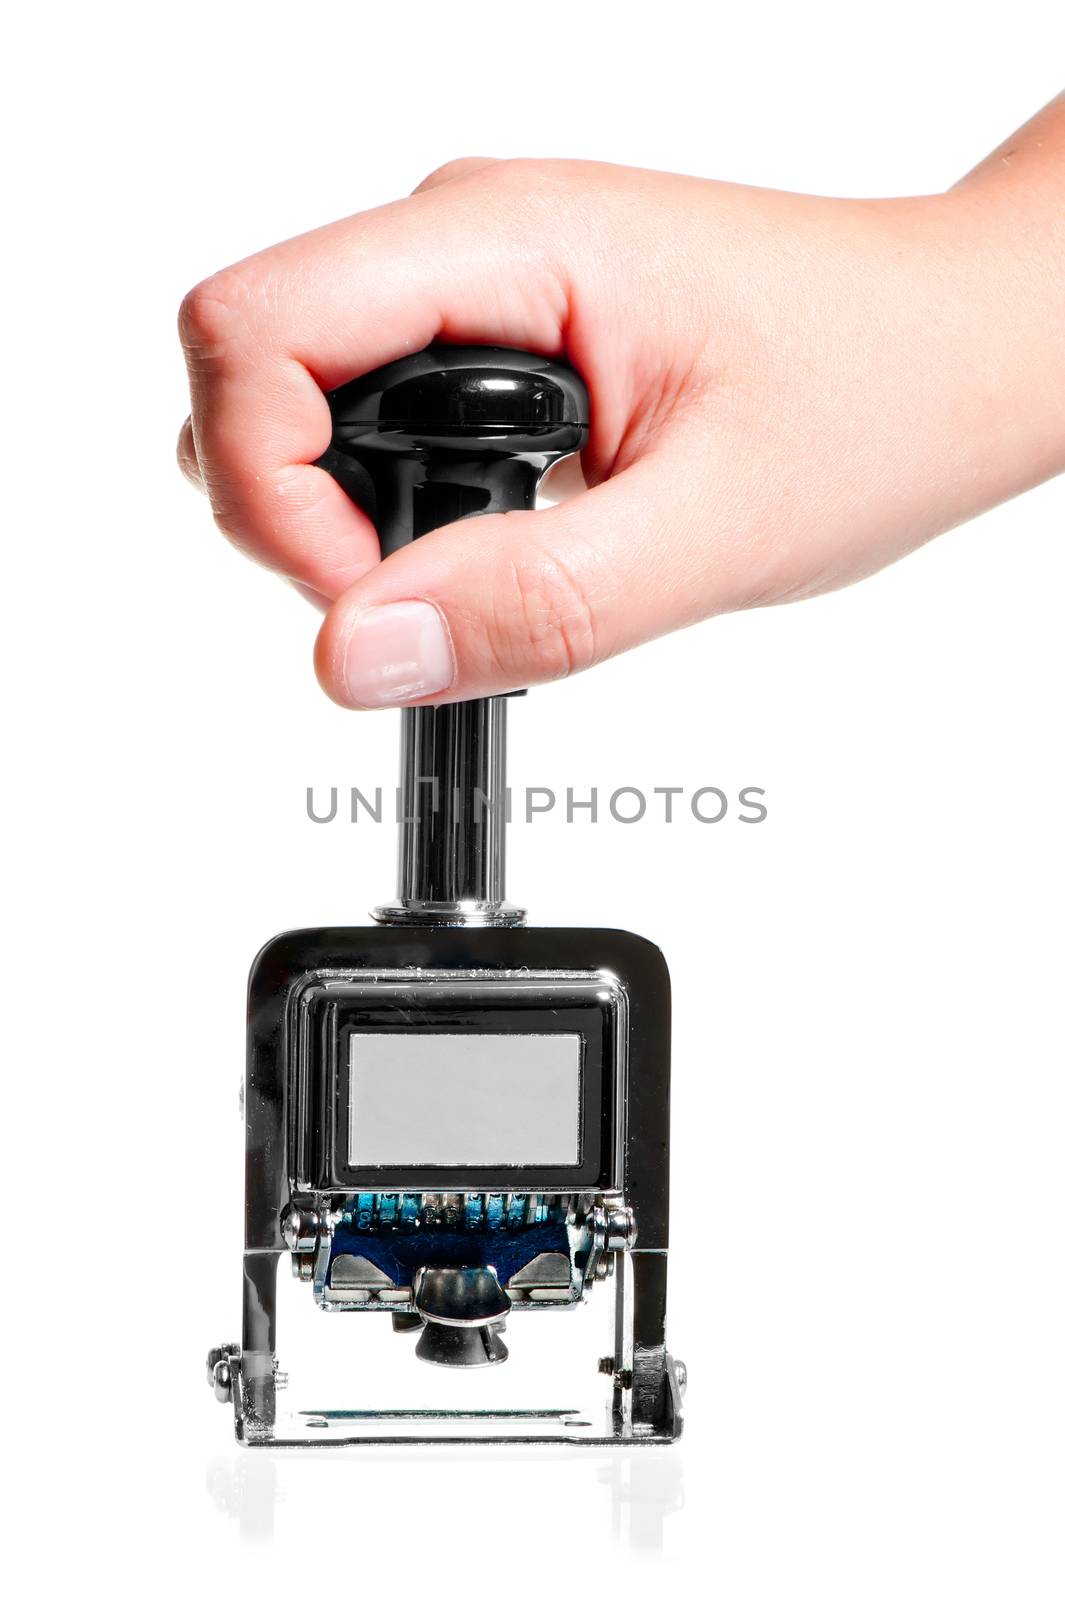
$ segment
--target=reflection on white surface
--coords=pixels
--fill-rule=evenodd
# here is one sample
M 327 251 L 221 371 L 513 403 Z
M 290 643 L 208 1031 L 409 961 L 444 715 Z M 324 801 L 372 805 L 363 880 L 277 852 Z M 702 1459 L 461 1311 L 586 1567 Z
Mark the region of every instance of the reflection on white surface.
M 206 1480 L 207 1491 L 214 1508 L 223 1515 L 233 1518 L 239 1523 L 241 1538 L 269 1540 L 273 1536 L 278 1495 L 276 1456 L 266 1452 L 251 1452 L 235 1446 L 227 1456 L 214 1457 L 209 1463 Z
M 610 1490 L 611 1530 L 614 1540 L 627 1548 L 646 1550 L 662 1549 L 665 1519 L 683 1506 L 683 1452 L 674 1446 L 663 1448 L 611 1451 L 605 1463 L 599 1466 L 596 1480 Z
M 467 1488 L 481 1502 L 484 1518 L 498 1517 L 506 1504 L 530 1506 L 541 1502 L 545 1493 L 588 1514 L 591 1541 L 609 1541 L 631 1550 L 651 1552 L 663 1549 L 665 1521 L 684 1504 L 684 1453 L 681 1447 L 612 1448 L 563 1453 L 553 1450 L 458 1451 L 449 1449 L 359 1449 L 336 1451 L 244 1449 L 232 1444 L 227 1453 L 210 1459 L 206 1479 L 207 1494 L 216 1511 L 238 1522 L 241 1540 L 270 1542 L 283 1520 L 277 1516 L 280 1504 L 342 1503 L 355 1476 L 363 1479 L 362 1511 L 372 1506 L 375 1491 L 393 1504 L 401 1483 L 413 1506 L 424 1483 L 431 1482 L 438 1493 L 440 1468 L 461 1476 Z

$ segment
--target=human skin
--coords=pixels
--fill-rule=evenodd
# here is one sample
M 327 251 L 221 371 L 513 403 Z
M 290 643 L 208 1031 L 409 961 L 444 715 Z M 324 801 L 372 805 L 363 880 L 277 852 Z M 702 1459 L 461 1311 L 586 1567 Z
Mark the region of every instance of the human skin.
M 815 198 L 590 162 L 468 159 L 440 168 L 412 196 L 282 243 L 208 278 L 188 294 L 179 313 L 193 404 L 178 445 L 183 470 L 208 493 L 218 525 L 244 552 L 282 573 L 326 609 L 314 657 L 321 686 L 343 706 L 443 703 L 554 680 L 666 632 L 721 613 L 819 594 L 865 576 L 972 516 L 1065 469 L 1065 95 L 1061 95 L 947 194 L 877 201 Z M 330 416 L 323 392 L 439 338 L 567 354 L 591 390 L 592 428 L 581 462 L 587 486 L 550 509 L 479 518 L 432 532 L 382 561 L 372 525 L 316 462 L 330 441 Z

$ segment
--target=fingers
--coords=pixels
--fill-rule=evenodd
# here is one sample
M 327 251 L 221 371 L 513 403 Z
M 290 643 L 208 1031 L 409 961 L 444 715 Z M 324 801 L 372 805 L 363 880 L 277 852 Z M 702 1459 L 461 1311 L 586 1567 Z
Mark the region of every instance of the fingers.
M 183 306 L 181 325 L 192 390 L 191 446 L 187 434 L 178 443 L 184 470 L 195 466 L 220 527 L 245 554 L 332 598 L 379 561 L 379 546 L 371 524 L 327 474 L 312 464 L 328 445 L 331 429 L 328 402 L 306 368 L 267 340 L 252 305 L 242 314 L 222 298 L 196 299 L 194 294 Z
M 669 493 L 676 475 L 670 451 L 650 455 L 608 482 L 551 510 L 469 519 L 431 533 L 395 554 L 336 601 L 320 631 L 315 664 L 322 687 L 339 704 L 354 707 L 443 702 L 494 694 L 562 677 L 664 632 L 734 603 L 727 559 L 703 585 L 692 579 L 707 564 L 693 559 L 693 546 L 703 539 L 699 498 Z
M 479 158 L 433 175 L 414 197 L 287 242 L 205 281 L 186 298 L 179 318 L 193 400 L 191 426 L 178 444 L 183 471 L 204 483 L 219 525 L 244 552 L 331 599 L 369 572 L 380 558 L 376 536 L 368 521 L 326 473 L 313 465 L 330 441 L 330 416 L 323 392 L 437 338 L 531 346 L 550 354 L 562 349 L 568 314 L 567 286 L 546 253 L 552 184 L 515 175 L 496 177 L 503 165 Z M 494 184 L 490 203 L 479 184 Z
M 199 467 L 192 427 L 191 417 L 185 420 L 179 433 L 177 452 L 179 466 L 184 475 L 193 486 L 203 492 L 205 487 Z M 293 578 L 289 580 L 293 588 L 317 610 L 326 614 L 330 607 L 330 599 L 320 591 Z

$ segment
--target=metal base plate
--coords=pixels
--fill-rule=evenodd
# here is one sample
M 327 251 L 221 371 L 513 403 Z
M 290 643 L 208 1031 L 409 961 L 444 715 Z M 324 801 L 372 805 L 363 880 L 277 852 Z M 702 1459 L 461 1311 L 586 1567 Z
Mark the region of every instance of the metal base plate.
M 414 1445 L 430 1444 L 573 1445 L 579 1446 L 658 1445 L 673 1443 L 682 1432 L 681 1406 L 685 1376 L 683 1366 L 666 1357 L 670 1402 L 660 1425 L 634 1424 L 622 1411 L 606 1408 L 599 1412 L 576 1409 L 511 1410 L 473 1409 L 314 1410 L 286 1411 L 279 1409 L 270 1425 L 246 1414 L 241 1390 L 239 1360 L 233 1362 L 232 1391 L 237 1441 L 248 1447 L 312 1447 L 373 1444 Z

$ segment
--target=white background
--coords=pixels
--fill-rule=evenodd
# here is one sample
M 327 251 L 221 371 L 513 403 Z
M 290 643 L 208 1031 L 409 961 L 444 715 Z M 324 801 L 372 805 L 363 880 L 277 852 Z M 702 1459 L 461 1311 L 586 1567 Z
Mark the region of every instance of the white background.
M 173 322 L 180 295 L 206 273 L 272 240 L 407 191 L 442 159 L 465 153 L 575 154 L 824 193 L 887 195 L 945 187 L 1059 89 L 1065 26 L 1056 4 L 495 5 L 187 3 L 24 6 L 6 25 L 5 471 L 6 887 L 7 1460 L 17 1593 L 286 1593 L 396 1589 L 637 1595 L 659 1582 L 675 1593 L 740 1597 L 1056 1597 L 1062 1590 L 1063 1367 L 1060 681 L 1063 482 L 1043 487 L 853 590 L 791 608 L 717 621 L 529 697 L 511 717 L 514 783 L 766 787 L 766 824 L 515 827 L 509 885 L 541 922 L 631 926 L 664 947 L 675 984 L 673 1345 L 690 1366 L 687 1436 L 674 1452 L 275 1456 L 241 1454 L 202 1379 L 206 1345 L 238 1336 L 242 1135 L 237 1113 L 246 968 L 259 943 L 284 926 L 355 921 L 392 888 L 392 832 L 306 821 L 305 786 L 393 781 L 397 718 L 343 713 L 322 698 L 309 667 L 316 617 L 290 589 L 230 551 L 171 462 L 186 396 Z

